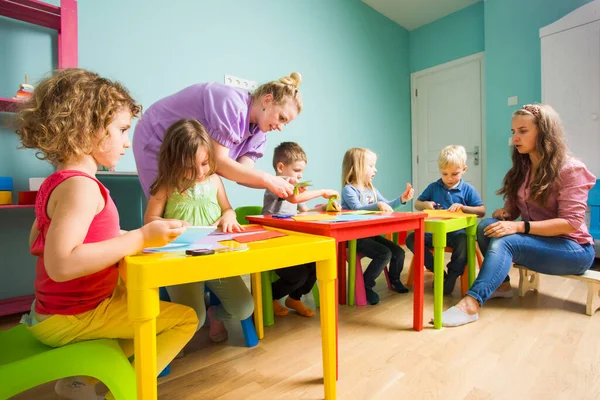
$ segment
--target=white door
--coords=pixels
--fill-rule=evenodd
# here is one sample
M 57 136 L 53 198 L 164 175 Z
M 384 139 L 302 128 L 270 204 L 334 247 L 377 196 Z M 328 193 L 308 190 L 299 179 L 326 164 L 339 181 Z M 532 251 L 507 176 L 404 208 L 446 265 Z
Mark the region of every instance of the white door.
M 550 35 L 542 38 L 542 97 L 544 102 L 550 104 L 559 114 L 563 123 L 569 149 L 574 155 L 583 161 L 595 176 L 600 176 L 600 159 L 598 155 L 600 150 L 600 20 Z
M 482 178 L 483 163 L 482 134 L 483 129 L 482 120 L 483 100 L 482 89 L 483 65 L 483 53 L 468 57 L 411 74 L 412 96 L 413 179 L 416 197 L 432 182 L 441 178 L 437 162 L 440 150 L 449 145 L 463 145 L 468 152 L 467 163 L 468 170 L 463 179 L 475 187 L 483 199 L 484 193 Z

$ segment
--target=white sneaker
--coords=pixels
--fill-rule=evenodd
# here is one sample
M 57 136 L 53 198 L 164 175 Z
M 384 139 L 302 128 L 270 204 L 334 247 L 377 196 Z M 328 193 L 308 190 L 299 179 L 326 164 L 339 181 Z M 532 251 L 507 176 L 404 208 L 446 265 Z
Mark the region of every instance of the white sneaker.
M 99 396 L 96 394 L 95 385 L 88 384 L 82 377 L 78 376 L 76 377 L 72 377 L 61 379 L 55 384 L 55 392 L 60 396 L 66 399 L 73 400 L 103 400 L 105 396 Z

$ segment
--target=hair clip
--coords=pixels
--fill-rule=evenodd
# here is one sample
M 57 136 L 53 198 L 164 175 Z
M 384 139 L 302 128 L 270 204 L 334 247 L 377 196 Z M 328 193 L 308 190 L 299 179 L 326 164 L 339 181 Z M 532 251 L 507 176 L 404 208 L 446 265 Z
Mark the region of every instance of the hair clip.
M 527 104 L 529 105 L 525 105 L 521 108 L 526 111 L 527 111 L 532 114 L 537 118 L 540 118 L 540 109 L 537 105 Z

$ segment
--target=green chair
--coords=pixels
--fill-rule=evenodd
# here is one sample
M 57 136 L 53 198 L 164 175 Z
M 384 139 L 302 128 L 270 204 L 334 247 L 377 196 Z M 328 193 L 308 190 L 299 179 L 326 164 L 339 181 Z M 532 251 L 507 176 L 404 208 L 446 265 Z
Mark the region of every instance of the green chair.
M 263 313 L 263 322 L 265 326 L 272 326 L 274 322 L 273 296 L 272 295 L 272 283 L 279 279 L 279 276 L 273 271 L 266 271 L 261 273 L 262 291 Z M 319 308 L 320 300 L 318 286 L 316 282 L 312 289 L 312 292 L 316 308 Z
M 279 279 L 279 276 L 273 271 L 266 271 L 261 273 L 262 298 L 263 312 L 263 322 L 265 326 L 272 326 L 274 322 L 273 300 L 272 293 L 272 283 Z M 258 215 L 262 214 L 262 207 L 258 206 L 244 206 L 235 209 L 237 220 L 240 225 L 247 225 L 248 223 L 245 217 L 251 215 Z M 313 287 L 312 292 L 316 307 L 318 308 L 320 303 L 319 293 L 317 283 Z
M 103 339 L 80 342 L 56 348 L 47 346 L 38 341 L 28 330 L 25 325 L 20 324 L 10 330 L 0 331 L 0 382 L 0 399 L 5 399 L 42 384 L 71 376 L 89 376 L 100 380 L 106 385 L 117 400 L 130 400 L 137 399 L 136 376 L 133 368 L 116 340 Z
M 246 216 L 261 215 L 262 213 L 262 206 L 242 206 L 244 207 L 239 207 L 235 209 L 237 221 L 240 225 L 247 225 L 250 223 L 246 220 Z

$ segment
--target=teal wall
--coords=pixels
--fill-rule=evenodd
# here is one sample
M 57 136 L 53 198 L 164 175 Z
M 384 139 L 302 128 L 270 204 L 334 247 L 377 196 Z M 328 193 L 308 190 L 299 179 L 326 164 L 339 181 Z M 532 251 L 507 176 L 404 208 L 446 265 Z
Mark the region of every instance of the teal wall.
M 298 70 L 303 76 L 304 111 L 284 131 L 270 133 L 265 157 L 257 162 L 257 168 L 271 172 L 272 149 L 282 141 L 298 141 L 308 153 L 308 165 L 304 176 L 320 188 L 340 188 L 341 162 L 345 150 L 351 147 L 369 147 L 379 154 L 377 186 L 387 197 L 397 196 L 411 176 L 410 131 L 409 35 L 407 31 L 358 0 L 307 1 L 303 0 L 226 0 L 172 1 L 166 6 L 164 1 L 87 1 L 79 0 L 79 65 L 123 82 L 146 109 L 153 102 L 190 84 L 206 81 L 223 81 L 223 75 L 228 74 L 264 82 Z M 56 63 L 55 35 L 47 30 L 0 17 L 0 97 L 13 96 L 26 71 L 35 82 Z M 17 149 L 17 137 L 9 128 L 11 114 L 0 115 L 0 146 L 0 175 L 15 176 L 16 190 L 26 190 L 29 176 L 45 176 L 53 170 L 43 162 L 36 160 L 32 152 Z M 20 234 L 6 238 L 0 248 L 3 254 L 9 248 L 19 246 L 19 254 L 13 259 L 0 263 L 0 276 L 10 267 L 32 272 L 33 264 L 22 245 L 33 218 L 32 210 L 11 211 L 0 210 L 0 226 L 28 226 Z M 262 203 L 262 192 L 226 182 L 230 199 L 234 206 Z M 131 150 L 116 169 L 130 172 L 135 166 Z M 12 284 L 7 289 L 0 284 L 0 299 L 21 292 L 23 288 Z
M 485 50 L 486 130 L 487 149 L 486 198 L 489 212 L 503 204 L 495 193 L 510 165 L 507 141 L 510 134 L 510 117 L 515 108 L 506 106 L 508 96 L 519 96 L 519 104 L 541 101 L 539 29 L 587 2 L 583 0 L 485 0 L 409 33 L 358 0 L 303 1 L 299 0 L 198 1 L 172 2 L 166 7 L 159 1 L 107 1 L 100 2 L 79 1 L 79 65 L 125 83 L 135 97 L 145 106 L 190 84 L 205 81 L 222 81 L 224 73 L 264 82 L 296 70 L 303 74 L 304 112 L 282 132 L 270 133 L 265 157 L 257 162 L 257 168 L 270 172 L 272 149 L 283 140 L 298 141 L 306 150 L 309 161 L 305 176 L 319 187 L 339 188 L 341 160 L 346 149 L 354 146 L 369 147 L 379 154 L 377 186 L 386 196 L 394 197 L 411 177 L 409 73 Z M 0 97 L 12 97 L 26 72 L 34 82 L 53 68 L 56 58 L 56 35 L 50 31 L 0 17 Z M 0 298 L 31 292 L 33 261 L 27 254 L 27 233 L 33 219 L 33 210 L 0 210 L 1 277 L 12 276 L 8 284 L 0 284 Z M 0 114 L 0 175 L 14 175 L 16 190 L 26 190 L 28 176 L 46 176 L 53 170 L 45 163 L 36 159 L 32 151 L 16 150 L 18 142 L 10 127 L 12 114 Z M 233 206 L 261 203 L 263 192 L 226 183 Z M 129 171 L 135 168 L 130 151 L 117 170 Z
M 519 106 L 507 106 L 507 97 L 518 96 L 520 105 L 541 101 L 541 63 L 539 29 L 561 18 L 573 10 L 589 2 L 588 0 L 485 0 L 485 14 L 486 99 L 487 171 L 487 208 L 490 212 L 502 206 L 503 202 L 494 192 L 500 187 L 502 179 L 511 165 L 508 146 L 508 139 L 511 135 L 511 122 L 512 114 Z
M 511 164 L 508 143 L 511 117 L 517 106 L 507 106 L 508 97 L 518 96 L 520 105 L 541 101 L 541 65 L 539 29 L 561 18 L 568 13 L 584 4 L 590 0 L 485 0 L 409 32 L 410 60 L 409 64 L 411 73 L 480 52 L 485 50 L 486 159 L 487 163 L 485 196 L 488 215 L 503 204 L 502 199 L 495 194 Z
M 411 73 L 418 71 L 484 51 L 485 47 L 484 34 L 484 2 L 478 2 L 443 18 L 418 28 L 409 32 L 409 51 L 410 57 L 409 64 Z

